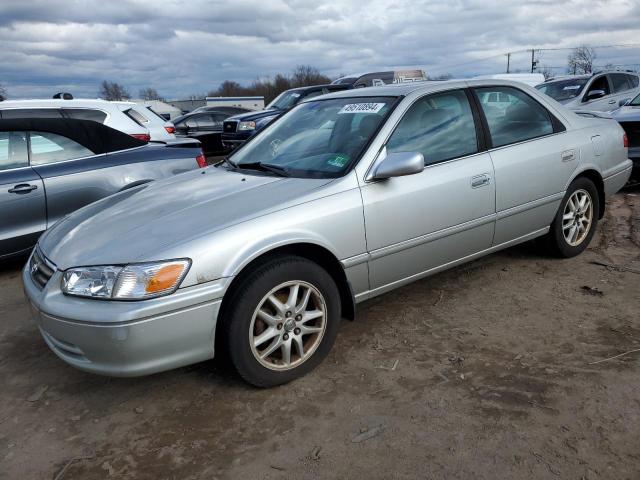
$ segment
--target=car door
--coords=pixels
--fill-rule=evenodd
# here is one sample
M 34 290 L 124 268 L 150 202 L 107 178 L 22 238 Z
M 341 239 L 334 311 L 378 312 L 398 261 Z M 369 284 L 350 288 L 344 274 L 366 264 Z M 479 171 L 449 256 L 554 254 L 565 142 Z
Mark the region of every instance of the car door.
M 462 89 L 424 96 L 416 100 L 408 109 L 386 142 L 381 155 L 397 152 L 421 152 L 425 160 L 425 169 L 421 173 L 379 181 L 364 182 L 361 187 L 366 228 L 367 247 L 370 256 L 369 269 L 371 290 L 380 292 L 445 265 L 491 247 L 494 230 L 495 198 L 492 163 L 489 155 L 482 150 L 482 140 L 477 134 L 477 120 L 474 116 L 467 93 Z
M 489 134 L 490 154 L 495 169 L 496 211 L 497 215 L 493 245 L 499 245 L 540 232 L 550 225 L 563 195 L 566 184 L 578 163 L 580 151 L 575 140 L 560 121 L 540 103 L 520 89 L 508 86 L 474 88 Z M 486 99 L 493 93 L 498 93 L 508 100 L 508 105 L 502 112 L 495 112 L 493 106 Z
M 581 104 L 577 108 L 583 110 L 606 111 L 614 109 L 616 101 L 612 94 L 613 91 L 606 74 L 602 74 L 594 77 L 585 90 L 585 94 L 583 95 Z M 590 98 L 590 94 L 596 91 L 600 91 L 605 92 L 603 96 L 596 98 Z
M 28 164 L 27 132 L 0 132 L 0 258 L 30 248 L 35 244 L 40 233 L 46 229 L 46 203 L 45 192 L 41 178 Z
M 64 136 L 48 132 L 29 132 L 29 138 L 30 158 L 31 166 L 43 180 L 47 196 L 47 228 L 53 224 L 65 215 L 79 208 L 114 192 L 111 178 L 100 169 L 104 166 L 106 155 L 95 155 L 91 150 Z

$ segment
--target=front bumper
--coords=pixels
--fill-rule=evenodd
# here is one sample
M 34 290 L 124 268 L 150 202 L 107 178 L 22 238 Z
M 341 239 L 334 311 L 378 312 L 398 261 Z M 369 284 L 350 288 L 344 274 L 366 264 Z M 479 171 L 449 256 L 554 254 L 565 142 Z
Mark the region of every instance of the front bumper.
M 84 371 L 111 376 L 139 376 L 171 369 L 213 358 L 215 328 L 224 285 L 214 282 L 181 289 L 173 295 L 142 301 L 105 301 L 65 296 L 60 289 L 61 272 L 55 272 L 45 287 L 41 291 L 31 278 L 28 267 L 24 268 L 22 276 L 25 292 L 29 302 L 32 316 L 46 343 L 57 356 L 69 364 Z

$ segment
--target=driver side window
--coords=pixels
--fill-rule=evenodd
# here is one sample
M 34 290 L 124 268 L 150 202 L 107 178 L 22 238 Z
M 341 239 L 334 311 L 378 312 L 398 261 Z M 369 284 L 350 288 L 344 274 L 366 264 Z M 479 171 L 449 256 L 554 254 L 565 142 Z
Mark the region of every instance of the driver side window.
M 476 153 L 478 149 L 477 138 L 474 119 L 468 99 L 464 91 L 456 90 L 424 97 L 416 101 L 407 111 L 387 143 L 387 152 L 419 152 L 423 154 L 426 166 L 432 164 Z

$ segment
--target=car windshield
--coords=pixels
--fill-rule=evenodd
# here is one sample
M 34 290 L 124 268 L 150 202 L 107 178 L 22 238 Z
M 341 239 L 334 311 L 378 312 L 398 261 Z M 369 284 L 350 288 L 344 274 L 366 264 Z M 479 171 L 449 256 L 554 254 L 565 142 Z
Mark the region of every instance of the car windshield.
M 640 106 L 640 95 L 638 95 L 628 103 L 628 105 L 633 106 Z
M 277 171 L 287 176 L 321 178 L 329 178 L 341 176 L 359 156 L 393 106 L 395 97 L 357 97 L 313 101 L 301 103 L 260 133 L 230 157 L 230 163 L 240 168 L 250 168 Z
M 557 101 L 563 101 L 571 99 L 578 96 L 582 91 L 588 80 L 587 78 L 577 78 L 575 79 L 570 79 L 550 82 L 537 85 L 535 88 L 549 96 Z
M 267 105 L 266 109 L 274 109 L 285 110 L 290 108 L 296 104 L 301 98 L 303 92 L 297 91 L 285 91 L 275 98 L 272 102 Z

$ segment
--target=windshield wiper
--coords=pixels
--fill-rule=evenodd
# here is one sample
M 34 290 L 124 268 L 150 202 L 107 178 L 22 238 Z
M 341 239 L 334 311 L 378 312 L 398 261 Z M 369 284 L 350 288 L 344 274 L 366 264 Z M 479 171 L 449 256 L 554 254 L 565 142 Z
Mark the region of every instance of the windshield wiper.
M 281 166 L 273 164 L 261 162 L 250 162 L 248 163 L 241 163 L 236 165 L 237 168 L 242 168 L 259 170 L 266 171 L 285 177 L 289 177 L 290 175 L 287 170 L 287 169 Z
M 231 168 L 236 169 L 237 167 L 235 163 L 231 161 L 230 160 L 228 156 L 226 156 L 221 160 L 214 164 L 213 166 L 218 167 L 224 164 L 225 163 L 227 163 Z

